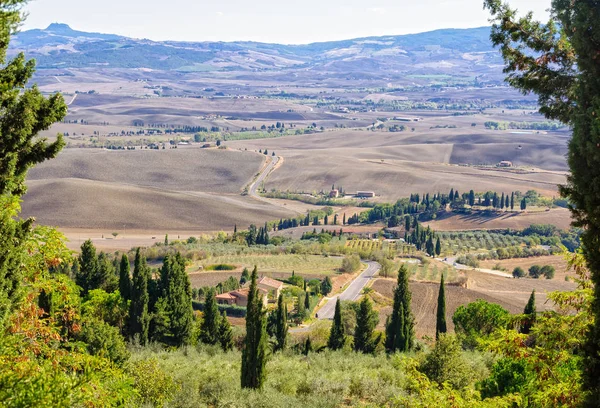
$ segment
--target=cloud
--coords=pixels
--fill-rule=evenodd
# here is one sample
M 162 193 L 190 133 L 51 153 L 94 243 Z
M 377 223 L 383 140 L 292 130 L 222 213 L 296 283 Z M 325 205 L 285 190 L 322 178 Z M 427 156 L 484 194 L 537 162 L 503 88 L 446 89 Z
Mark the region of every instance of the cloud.
M 220 11 L 217 11 L 215 14 L 219 17 L 221 17 L 225 15 L 225 13 Z

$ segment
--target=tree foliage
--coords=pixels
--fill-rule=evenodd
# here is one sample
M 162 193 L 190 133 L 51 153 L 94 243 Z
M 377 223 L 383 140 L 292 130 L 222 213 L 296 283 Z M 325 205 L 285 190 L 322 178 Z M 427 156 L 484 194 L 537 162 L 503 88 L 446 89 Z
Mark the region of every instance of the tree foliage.
M 246 320 L 246 335 L 242 351 L 241 380 L 241 388 L 261 389 L 264 384 L 266 376 L 265 368 L 266 366 L 266 318 L 261 296 L 259 295 L 257 283 L 257 268 L 255 267 L 252 272 L 248 300 Z
M 600 65 L 597 60 L 600 49 L 600 9 L 594 1 L 553 0 L 551 8 L 549 21 L 543 24 L 533 20 L 531 14 L 519 18 L 515 10 L 498 0 L 484 0 L 493 17 L 492 42 L 499 46 L 506 64 L 504 71 L 508 74 L 507 80 L 511 85 L 524 92 L 532 92 L 538 95 L 541 111 L 546 117 L 559 120 L 573 128 L 572 137 L 569 143 L 568 161 L 570 170 L 566 185 L 560 188 L 561 194 L 572 203 L 570 207 L 576 226 L 585 228 L 581 237 L 585 258 L 591 273 L 591 279 L 595 284 L 595 295 L 593 303 L 595 322 L 587 333 L 585 387 L 591 391 L 588 401 L 590 405 L 600 400 L 600 249 L 600 190 L 598 186 L 600 178 L 600 157 L 597 150 L 600 139 Z

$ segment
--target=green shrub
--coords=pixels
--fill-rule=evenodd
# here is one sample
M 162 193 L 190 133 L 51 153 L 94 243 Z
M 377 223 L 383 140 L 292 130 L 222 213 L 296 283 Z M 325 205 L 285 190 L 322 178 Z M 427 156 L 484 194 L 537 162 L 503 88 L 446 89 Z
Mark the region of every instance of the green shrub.
M 361 261 L 359 256 L 357 255 L 350 255 L 352 256 L 347 256 L 343 259 L 341 269 L 342 272 L 349 273 L 353 273 L 358 271 L 361 267 Z
M 204 268 L 205 270 L 214 271 L 226 271 L 235 270 L 237 266 L 226 264 L 216 264 L 214 265 L 209 265 Z

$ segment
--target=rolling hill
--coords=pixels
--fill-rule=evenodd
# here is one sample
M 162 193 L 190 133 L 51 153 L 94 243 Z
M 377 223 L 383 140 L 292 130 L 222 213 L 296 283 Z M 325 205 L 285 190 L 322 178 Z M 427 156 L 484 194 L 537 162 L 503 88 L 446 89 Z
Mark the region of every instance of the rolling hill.
M 24 31 L 15 36 L 10 49 L 11 54 L 23 51 L 28 57 L 37 59 L 39 69 L 106 68 L 146 69 L 185 72 L 230 71 L 261 72 L 266 71 L 307 70 L 330 73 L 378 76 L 418 75 L 438 75 L 447 74 L 480 77 L 484 80 L 486 75 L 499 74 L 500 55 L 492 49 L 489 39 L 490 27 L 466 29 L 445 29 L 409 35 L 374 37 L 300 45 L 288 45 L 247 42 L 157 42 L 144 39 L 134 39 L 110 34 L 90 33 L 73 30 L 68 25 L 55 23 L 46 28 Z

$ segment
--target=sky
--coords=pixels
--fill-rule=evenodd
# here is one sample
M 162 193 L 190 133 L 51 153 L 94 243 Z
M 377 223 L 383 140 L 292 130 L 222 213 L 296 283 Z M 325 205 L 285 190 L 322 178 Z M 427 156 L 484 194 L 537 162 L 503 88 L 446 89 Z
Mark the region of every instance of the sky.
M 66 23 L 76 30 L 116 34 L 136 38 L 146 38 L 158 41 L 166 40 L 183 41 L 228 41 L 247 40 L 287 44 L 299 44 L 373 36 L 415 33 L 444 28 L 469 28 L 489 25 L 487 11 L 483 10 L 483 0 L 242 0 L 167 0 L 30 0 L 25 9 L 29 16 L 21 29 L 46 28 L 51 22 Z M 510 4 L 523 12 L 531 10 L 536 18 L 546 19 L 551 0 L 509 0 Z

